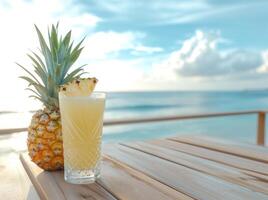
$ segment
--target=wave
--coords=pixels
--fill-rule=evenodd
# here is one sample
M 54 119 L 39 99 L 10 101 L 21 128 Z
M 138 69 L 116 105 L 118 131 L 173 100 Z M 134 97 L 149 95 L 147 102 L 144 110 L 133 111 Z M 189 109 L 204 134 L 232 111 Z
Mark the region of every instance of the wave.
M 173 105 L 168 104 L 164 105 L 159 105 L 147 104 L 143 104 L 141 105 L 129 105 L 114 107 L 107 107 L 106 109 L 109 111 L 115 111 L 130 110 L 143 111 L 150 110 L 163 109 L 177 107 L 181 107 L 180 105 L 176 105 L 172 104 Z

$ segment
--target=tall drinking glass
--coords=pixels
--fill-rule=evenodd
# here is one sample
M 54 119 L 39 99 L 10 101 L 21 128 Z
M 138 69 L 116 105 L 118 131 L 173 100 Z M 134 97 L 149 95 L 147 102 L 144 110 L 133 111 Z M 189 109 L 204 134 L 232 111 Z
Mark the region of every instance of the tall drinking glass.
M 103 117 L 105 105 L 105 93 L 93 93 L 89 96 L 66 96 L 60 93 L 59 96 L 60 108 L 62 125 L 64 156 L 64 177 L 67 182 L 78 184 L 85 184 L 94 182 L 100 175 L 101 147 L 101 143 L 103 123 Z

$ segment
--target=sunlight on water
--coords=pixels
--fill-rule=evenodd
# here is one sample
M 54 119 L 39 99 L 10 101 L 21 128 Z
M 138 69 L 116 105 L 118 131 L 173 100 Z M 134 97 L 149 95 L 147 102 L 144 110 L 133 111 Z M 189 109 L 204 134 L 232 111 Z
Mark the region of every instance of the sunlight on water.
M 268 93 L 265 91 L 253 92 L 151 92 L 129 93 L 108 93 L 105 114 L 105 120 L 118 119 L 164 116 L 169 115 L 183 115 L 204 113 L 249 110 L 264 109 L 268 108 Z M 142 140 L 165 137 L 178 134 L 196 134 L 214 136 L 229 139 L 234 139 L 254 143 L 256 135 L 256 115 L 246 115 L 242 116 L 222 117 L 214 118 L 176 121 L 156 123 L 149 123 L 133 125 L 110 126 L 104 127 L 104 142 L 114 142 L 136 140 Z M 12 128 L 27 127 L 30 123 L 31 117 L 33 113 L 26 112 L 18 113 L 0 114 L 0 129 L 7 128 Z

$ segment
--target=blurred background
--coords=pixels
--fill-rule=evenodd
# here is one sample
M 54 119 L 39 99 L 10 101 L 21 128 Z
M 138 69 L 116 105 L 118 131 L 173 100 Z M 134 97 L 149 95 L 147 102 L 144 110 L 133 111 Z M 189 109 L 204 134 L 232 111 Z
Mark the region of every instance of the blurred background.
M 118 119 L 125 118 L 185 114 L 263 109 L 268 109 L 268 23 L 267 18 L 268 1 L 264 0 L 253 1 L 241 0 L 234 1 L 206 0 L 179 1 L 175 0 L 138 0 L 134 1 L 130 0 L 71 0 L 46 1 L 30 0 L 0 0 L 0 57 L 1 61 L 0 68 L 0 129 L 24 127 L 28 126 L 33 111 L 40 108 L 40 103 L 33 99 L 28 98 L 29 92 L 25 91 L 27 83 L 17 77 L 24 74 L 15 62 L 31 67 L 29 60 L 26 55 L 31 50 L 37 51 L 38 41 L 34 28 L 34 23 L 45 33 L 50 24 L 60 22 L 60 32 L 64 33 L 71 29 L 76 42 L 86 36 L 85 49 L 75 65 L 88 64 L 84 69 L 100 80 L 95 90 L 107 92 L 107 102 L 105 119 Z M 104 141 L 137 140 L 164 137 L 176 134 L 198 134 L 211 135 L 250 142 L 255 142 L 256 122 L 256 116 L 238 116 L 207 119 L 108 127 L 104 128 Z

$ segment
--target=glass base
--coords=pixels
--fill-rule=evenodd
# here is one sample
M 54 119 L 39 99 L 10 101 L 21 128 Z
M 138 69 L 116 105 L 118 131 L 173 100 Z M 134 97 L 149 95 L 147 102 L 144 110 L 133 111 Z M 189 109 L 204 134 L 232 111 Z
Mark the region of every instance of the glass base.
M 100 166 L 98 165 L 97 167 L 93 169 L 83 170 L 68 169 L 68 167 L 65 167 L 64 172 L 64 177 L 65 181 L 66 181 L 73 184 L 87 184 L 94 183 L 99 177 L 100 179 Z

